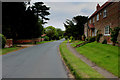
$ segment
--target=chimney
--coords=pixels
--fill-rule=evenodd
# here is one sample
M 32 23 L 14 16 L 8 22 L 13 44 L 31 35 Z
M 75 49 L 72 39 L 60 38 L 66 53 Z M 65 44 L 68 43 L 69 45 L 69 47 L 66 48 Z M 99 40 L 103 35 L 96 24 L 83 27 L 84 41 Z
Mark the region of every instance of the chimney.
M 100 7 L 99 3 L 98 5 L 97 3 L 96 9 L 98 10 Z

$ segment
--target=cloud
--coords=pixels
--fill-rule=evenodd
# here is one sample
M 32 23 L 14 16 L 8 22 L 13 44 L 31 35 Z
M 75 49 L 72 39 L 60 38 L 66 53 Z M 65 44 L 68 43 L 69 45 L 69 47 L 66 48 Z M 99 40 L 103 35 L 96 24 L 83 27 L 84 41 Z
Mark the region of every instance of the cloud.
M 50 16 L 47 16 L 51 19 L 47 22 L 49 23 L 45 25 L 45 27 L 48 26 L 53 26 L 57 28 L 62 28 L 60 29 L 65 30 L 63 23 L 67 20 L 65 19 L 71 19 L 76 16 L 78 15 L 89 16 L 96 10 L 96 6 L 98 2 L 43 2 L 47 5 L 45 6 L 49 6 L 50 8 L 49 12 L 51 13 Z M 103 4 L 103 2 L 99 3 L 102 4 Z

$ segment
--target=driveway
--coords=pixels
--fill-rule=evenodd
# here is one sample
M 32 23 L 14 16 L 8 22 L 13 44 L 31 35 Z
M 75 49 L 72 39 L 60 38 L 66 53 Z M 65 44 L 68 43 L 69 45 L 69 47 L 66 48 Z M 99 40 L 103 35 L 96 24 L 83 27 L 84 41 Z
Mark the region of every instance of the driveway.
M 3 78 L 67 78 L 67 72 L 65 71 L 65 67 L 64 67 L 59 54 L 58 49 L 59 46 L 62 41 L 65 41 L 63 40 L 58 40 L 60 41 L 56 41 L 42 44 L 34 46 L 27 48 L 14 52 L 2 56 L 2 74 Z

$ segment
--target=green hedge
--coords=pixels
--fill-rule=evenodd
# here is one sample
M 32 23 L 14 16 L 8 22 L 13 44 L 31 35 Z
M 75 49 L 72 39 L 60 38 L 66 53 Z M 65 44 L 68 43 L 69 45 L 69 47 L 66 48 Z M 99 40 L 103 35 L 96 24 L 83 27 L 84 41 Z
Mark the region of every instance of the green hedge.
M 0 34 L 0 48 L 4 48 L 6 43 L 6 37 L 5 39 L 4 35 Z

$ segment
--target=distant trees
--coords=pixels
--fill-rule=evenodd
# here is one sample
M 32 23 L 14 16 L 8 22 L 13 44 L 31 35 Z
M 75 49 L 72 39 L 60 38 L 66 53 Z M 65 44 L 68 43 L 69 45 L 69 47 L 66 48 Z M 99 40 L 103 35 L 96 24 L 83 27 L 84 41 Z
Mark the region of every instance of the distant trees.
M 49 26 L 45 28 L 45 32 L 49 38 L 49 40 L 60 40 L 58 39 L 62 38 L 63 34 L 63 31 L 59 28 L 54 28 L 53 26 Z
M 68 36 L 69 39 L 71 35 L 72 36 L 73 36 L 74 39 L 81 39 L 83 34 L 84 34 L 84 25 L 86 22 L 88 18 L 89 17 L 82 16 L 80 15 L 79 17 L 79 15 L 75 17 L 74 16 L 72 20 L 68 20 L 67 18 L 66 23 L 64 23 L 64 27 L 66 28 L 65 35 Z
M 2 15 L 3 28 L 2 26 L 3 32 L 2 30 L 3 34 L 7 37 L 5 38 L 21 39 L 26 39 L 37 38 L 41 36 L 42 33 L 43 35 L 43 25 L 41 24 L 47 23 L 43 21 L 46 20 L 50 20 L 44 16 L 46 16 L 50 15 L 49 11 L 48 13 L 49 7 L 47 7 L 44 5 L 43 4 L 45 3 L 41 2 L 35 3 L 35 5 L 27 7 L 25 7 L 29 4 L 22 2 L 3 2 L 2 4 L 3 12 L 2 10 L 3 17 Z

